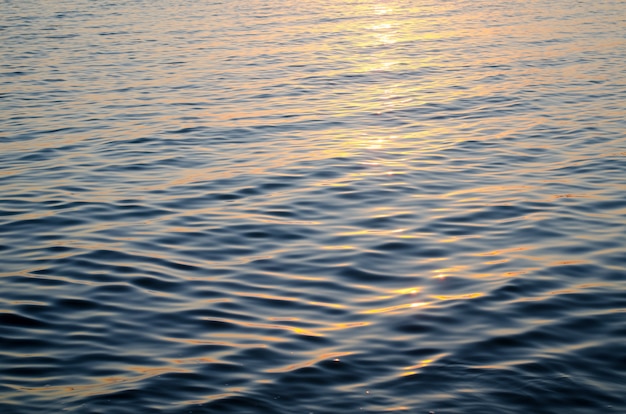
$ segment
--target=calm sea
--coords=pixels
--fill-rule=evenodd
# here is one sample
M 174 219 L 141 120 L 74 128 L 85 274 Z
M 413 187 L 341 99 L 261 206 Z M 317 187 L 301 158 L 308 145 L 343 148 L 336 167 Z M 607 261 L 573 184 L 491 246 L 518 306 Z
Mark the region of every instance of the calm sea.
M 4 414 L 59 413 L 274 414 L 401 413 L 424 414 L 624 414 L 626 407 L 626 2 L 606 0 L 271 0 L 101 0 L 2 0 L 0 9 L 0 411 Z

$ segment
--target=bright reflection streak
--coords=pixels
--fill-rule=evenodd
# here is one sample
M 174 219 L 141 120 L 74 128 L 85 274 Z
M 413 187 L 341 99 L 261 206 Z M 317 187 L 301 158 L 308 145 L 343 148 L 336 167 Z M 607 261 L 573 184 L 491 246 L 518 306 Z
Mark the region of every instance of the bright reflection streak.
M 476 292 L 474 293 L 467 294 L 451 295 L 434 295 L 433 297 L 441 301 L 450 300 L 472 299 L 484 296 L 485 294 L 481 292 Z
M 313 366 L 322 361 L 330 360 L 334 362 L 339 363 L 343 357 L 353 354 L 353 352 L 344 352 L 342 353 L 325 353 L 321 355 L 315 357 L 309 360 L 298 363 L 276 368 L 266 370 L 266 372 L 271 373 L 278 373 L 291 372 L 301 368 Z
M 381 308 L 368 310 L 361 313 L 370 314 L 389 313 L 410 308 L 423 307 L 430 305 L 433 302 L 412 302 L 414 303 L 409 303 Z
M 372 26 L 371 28 L 374 30 L 390 29 L 393 26 L 389 23 L 385 23 L 381 24 L 377 24 Z
M 414 295 L 420 292 L 423 289 L 420 287 L 410 287 L 408 288 L 401 289 L 395 290 L 393 292 L 394 294 L 401 295 L 410 294 Z
M 400 376 L 408 376 L 416 374 L 419 370 L 428 366 L 432 364 L 442 358 L 448 355 L 447 353 L 441 353 L 436 355 L 435 355 L 428 359 L 422 360 L 417 364 L 409 366 L 403 368 L 403 372 Z
M 428 294 L 422 286 L 414 286 L 405 288 L 392 290 L 388 294 L 377 297 L 375 301 L 387 301 L 396 299 L 400 299 L 408 295 L 408 300 L 404 303 L 389 306 L 379 307 L 362 311 L 361 314 L 377 314 L 392 313 L 409 309 L 422 308 L 427 308 L 435 305 L 439 302 L 458 300 L 472 300 L 484 296 L 485 292 L 475 292 L 456 294 L 449 294 L 445 295 L 437 294 Z M 449 275 L 443 272 L 432 277 L 435 279 L 443 280 Z M 441 269 L 438 271 L 448 271 L 458 269 L 454 267 L 452 268 Z
M 376 15 L 382 16 L 383 15 L 390 14 L 394 11 L 393 10 L 392 8 L 386 5 L 380 4 L 376 4 L 374 7 L 374 11 Z

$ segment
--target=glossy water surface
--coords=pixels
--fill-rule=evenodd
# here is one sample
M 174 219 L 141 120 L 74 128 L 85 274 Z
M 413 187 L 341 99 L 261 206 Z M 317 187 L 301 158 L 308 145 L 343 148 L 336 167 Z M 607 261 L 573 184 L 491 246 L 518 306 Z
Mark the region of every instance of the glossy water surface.
M 50 413 L 295 413 L 626 413 L 626 115 L 626 6 L 623 1 L 363 0 L 86 1 L 4 0 L 0 5 L 0 258 L 0 412 L 7 414 Z

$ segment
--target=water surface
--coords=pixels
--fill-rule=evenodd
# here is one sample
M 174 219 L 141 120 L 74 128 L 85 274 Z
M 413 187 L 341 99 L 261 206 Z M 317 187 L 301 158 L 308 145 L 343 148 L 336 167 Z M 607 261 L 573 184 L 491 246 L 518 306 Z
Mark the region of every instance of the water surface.
M 468 1 L 348 0 L 108 1 L 4 1 L 0 6 L 0 261 L 0 407 L 3 413 L 384 413 L 626 413 L 626 237 L 626 115 L 626 9 L 623 1 Z

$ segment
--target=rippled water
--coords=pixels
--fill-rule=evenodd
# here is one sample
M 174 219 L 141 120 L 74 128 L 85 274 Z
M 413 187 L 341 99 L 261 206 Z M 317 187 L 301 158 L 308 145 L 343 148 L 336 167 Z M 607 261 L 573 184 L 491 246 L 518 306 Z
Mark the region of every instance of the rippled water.
M 0 408 L 3 413 L 385 413 L 626 413 L 626 141 L 626 6 L 623 1 L 368 0 L 86 1 L 5 0 L 0 6 L 0 90 L 1 94 L 0 183 L 1 284 L 0 337 Z

